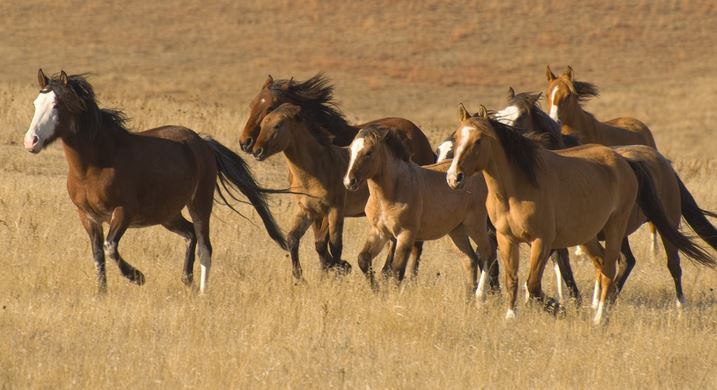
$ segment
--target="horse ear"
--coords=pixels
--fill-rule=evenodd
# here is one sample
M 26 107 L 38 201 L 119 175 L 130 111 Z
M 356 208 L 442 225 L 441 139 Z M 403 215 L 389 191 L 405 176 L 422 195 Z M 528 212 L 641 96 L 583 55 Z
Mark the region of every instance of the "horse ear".
M 534 95 L 530 98 L 530 103 L 533 105 L 537 104 L 537 103 L 540 99 L 542 96 L 542 92 L 540 92 Z
M 48 78 L 44 73 L 42 69 L 38 69 L 38 82 L 40 89 L 44 89 L 49 83 L 49 79 Z
M 568 65 L 564 73 L 568 79 L 568 80 L 573 81 L 574 79 L 574 72 L 571 66 Z
M 262 87 L 262 88 L 266 88 L 270 86 L 274 81 L 273 77 L 269 74 Z
M 459 117 L 461 122 L 465 121 L 470 118 L 472 117 L 472 116 L 465 107 L 463 103 L 459 103 Z
M 551 70 L 548 64 L 546 67 L 546 73 L 547 81 L 549 82 L 554 80 L 557 78 L 556 76 Z
M 60 80 L 64 86 L 68 86 L 69 84 L 69 78 L 67 74 L 66 74 L 64 70 L 62 70 L 60 74 Z
M 487 119 L 489 118 L 488 113 L 488 111 L 486 107 L 482 105 L 480 105 L 477 114 L 476 112 L 476 116 L 483 119 Z
M 511 85 L 510 87 L 509 85 L 508 90 L 508 98 L 511 99 L 515 97 L 515 92 Z

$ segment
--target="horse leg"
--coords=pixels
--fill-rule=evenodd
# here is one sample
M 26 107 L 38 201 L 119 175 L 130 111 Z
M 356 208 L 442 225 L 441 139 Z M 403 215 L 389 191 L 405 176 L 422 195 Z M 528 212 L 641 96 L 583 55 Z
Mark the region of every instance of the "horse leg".
M 515 319 L 515 315 L 516 303 L 518 291 L 518 278 L 519 258 L 518 243 L 513 240 L 510 236 L 503 234 L 497 234 L 498 250 L 504 271 L 504 281 L 508 294 L 506 319 Z
M 381 250 L 388 240 L 388 238 L 384 235 L 378 229 L 372 228 L 358 257 L 358 263 L 360 268 L 369 281 L 371 286 L 374 290 L 378 287 L 375 282 L 374 274 L 372 268 L 372 260 Z
M 128 227 L 130 222 L 130 218 L 124 207 L 118 207 L 113 210 L 107 236 L 103 246 L 105 256 L 110 257 L 118 266 L 123 276 L 133 283 L 140 285 L 144 285 L 145 279 L 143 274 L 125 261 L 120 255 L 118 251 L 118 243 Z
M 330 254 L 328 250 L 329 232 L 328 218 L 322 218 L 314 221 L 312 227 L 315 243 L 315 249 L 319 257 L 321 267 L 324 271 L 329 268 L 331 264 Z
M 458 252 L 463 255 L 461 257 L 465 278 L 466 295 L 468 299 L 472 298 L 473 294 L 477 294 L 477 279 L 478 259 L 476 254 L 473 249 L 468 236 L 464 227 L 462 225 L 449 233 L 450 238 Z
M 530 263 L 530 270 L 527 279 L 528 290 L 531 298 L 541 303 L 544 303 L 545 310 L 553 314 L 560 313 L 560 305 L 554 299 L 550 298 L 546 300 L 542 287 L 542 278 L 551 250 L 543 239 L 536 239 L 531 242 Z
M 344 217 L 343 210 L 339 208 L 331 208 L 328 213 L 329 229 L 329 247 L 332 259 L 332 267 L 336 267 L 343 273 L 349 273 L 351 270 L 351 265 L 347 262 L 341 259 L 343 244 L 342 239 L 343 233 Z
M 410 258 L 407 265 L 406 272 L 410 278 L 416 278 L 418 275 L 418 270 L 420 263 L 420 259 L 423 249 L 423 241 L 415 241 L 413 246 L 411 250 Z
M 484 247 L 489 251 L 488 253 L 488 258 L 478 263 L 482 265 L 481 272 L 487 268 L 487 275 L 491 293 L 500 293 L 499 269 L 499 265 L 496 252 L 497 248 L 497 242 L 495 234 L 488 232 L 487 235 L 489 245 Z M 482 245 L 478 245 L 476 251 L 482 257 L 484 256 L 480 249 Z
M 576 282 L 575 282 L 569 258 L 569 252 L 567 248 L 562 248 L 554 251 L 552 256 L 556 266 L 556 276 L 560 276 L 562 280 L 558 279 L 557 282 L 560 287 L 563 281 L 564 281 L 569 293 L 569 297 L 574 300 L 579 307 L 581 304 L 581 296 Z M 561 301 L 563 299 L 561 295 Z
M 605 320 L 608 303 L 614 299 L 614 290 L 615 265 L 620 252 L 620 246 L 624 237 L 617 239 L 618 235 L 611 231 L 615 227 L 608 225 L 604 228 L 606 248 L 602 248 L 596 239 L 583 245 L 584 250 L 586 250 L 592 259 L 596 267 L 600 293 L 595 316 L 593 320 L 594 324 L 600 324 Z
M 384 265 L 382 269 L 382 275 L 386 278 L 390 277 L 391 271 L 391 267 L 393 262 L 396 244 L 395 238 L 388 239 L 388 253 Z
M 415 236 L 412 232 L 406 231 L 402 231 L 396 238 L 396 247 L 394 256 L 394 260 L 392 264 L 392 275 L 398 282 L 402 281 L 405 275 L 406 265 L 411 252 L 411 249 L 415 241 Z
M 681 310 L 685 304 L 685 298 L 683 292 L 681 280 L 682 272 L 678 250 L 674 245 L 663 237 L 662 239 L 666 254 L 667 260 L 667 265 L 675 285 L 676 297 L 676 307 Z
M 636 260 L 630 246 L 628 237 L 625 237 L 622 243 L 621 252 L 625 256 L 625 261 L 620 261 L 617 274 L 615 279 L 616 291 L 619 294 L 622 290 L 624 285 L 636 263 Z
M 107 288 L 106 283 L 106 276 L 105 257 L 103 249 L 103 230 L 101 224 L 91 220 L 87 216 L 84 212 L 78 209 L 78 213 L 82 224 L 89 236 L 96 269 L 96 274 L 98 285 L 98 291 L 101 293 L 106 293 Z
M 650 222 L 646 222 L 650 233 L 651 251 L 652 258 L 654 259 L 657 257 L 659 250 L 659 244 L 658 242 L 656 228 L 654 224 Z
M 186 286 L 191 286 L 193 279 L 193 267 L 195 259 L 195 252 L 197 241 L 194 225 L 179 214 L 170 221 L 162 225 L 167 229 L 179 235 L 185 239 L 187 246 L 182 277 L 182 281 Z
M 289 249 L 292 263 L 293 277 L 298 280 L 302 279 L 302 270 L 299 259 L 299 248 L 300 240 L 303 236 L 308 228 L 315 219 L 305 210 L 300 209 L 298 213 L 295 214 L 291 229 L 287 235 L 287 245 Z
M 478 218 L 474 221 L 473 219 L 466 220 L 463 225 L 469 237 L 473 240 L 476 245 L 476 249 L 474 253 L 478 254 L 478 265 L 481 270 L 477 288 L 475 290 L 475 294 L 479 300 L 483 300 L 485 295 L 486 284 L 490 284 L 492 294 L 500 291 L 500 285 L 498 279 L 498 274 L 499 268 L 496 255 L 497 243 L 494 235 L 489 233 L 485 227 L 485 222 L 482 218 Z

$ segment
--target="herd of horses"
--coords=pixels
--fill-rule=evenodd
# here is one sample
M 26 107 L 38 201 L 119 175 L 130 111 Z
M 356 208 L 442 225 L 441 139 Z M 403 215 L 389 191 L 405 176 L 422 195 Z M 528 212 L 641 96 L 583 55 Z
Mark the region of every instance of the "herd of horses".
M 396 282 L 417 275 L 424 241 L 449 236 L 462 262 L 468 296 L 482 303 L 488 291 L 499 292 L 499 268 L 508 294 L 506 319 L 515 317 L 518 292 L 519 243 L 530 244 L 529 271 L 526 286 L 527 299 L 541 303 L 548 312 L 561 312 L 562 305 L 542 292 L 541 281 L 549 257 L 554 260 L 559 299 L 564 281 L 569 295 L 579 303 L 581 297 L 571 271 L 568 248 L 576 246 L 594 262 L 596 276 L 593 303 L 595 324 L 605 321 L 609 304 L 614 302 L 636 262 L 628 237 L 646 222 L 650 225 L 653 249 L 660 235 L 675 286 L 677 307 L 684 305 L 679 251 L 705 267 L 717 265 L 708 252 L 679 230 L 682 218 L 706 244 L 717 250 L 717 229 L 706 219 L 717 215 L 700 208 L 666 158 L 659 153 L 650 130 L 639 120 L 624 117 L 601 123 L 580 104 L 598 95 L 595 85 L 576 80 L 570 67 L 558 77 L 547 67 L 547 114 L 537 104 L 541 94 L 509 92 L 507 107 L 493 112 L 482 106 L 472 114 L 461 103 L 458 128 L 434 151 L 424 133 L 411 121 L 401 118 L 385 118 L 358 125 L 349 125 L 333 99 L 333 87 L 322 73 L 304 81 L 276 80 L 269 76 L 251 103 L 249 116 L 239 140 L 241 149 L 259 161 L 283 152 L 288 166 L 289 186 L 285 189 L 269 189 L 258 184 L 242 157 L 212 138 L 178 126 L 165 126 L 141 132 L 128 132 L 123 112 L 99 107 L 92 87 L 83 75 L 60 74 L 49 77 L 38 71 L 39 94 L 34 102 L 35 111 L 23 145 L 34 154 L 61 138 L 68 164 L 68 191 L 91 242 L 99 289 L 106 292 L 106 256 L 114 261 L 126 279 L 141 286 L 145 276 L 121 257 L 117 246 L 127 228 L 161 225 L 183 237 L 187 244 L 182 281 L 191 286 L 196 252 L 201 264 L 200 292 L 206 291 L 212 259 L 209 223 L 214 200 L 229 207 L 246 197 L 261 218 L 270 237 L 290 254 L 294 278 L 302 279 L 299 242 L 311 226 L 321 268 L 342 273 L 350 272 L 352 266 L 342 259 L 344 217 L 366 217 L 370 227 L 357 264 L 375 289 L 378 285 L 371 262 L 386 246 L 389 251 L 381 274 Z M 295 198 L 295 214 L 286 235 L 276 223 L 266 201 L 267 194 L 289 194 Z M 191 222 L 181 214 L 186 206 Z M 110 224 L 106 236 L 102 224 Z

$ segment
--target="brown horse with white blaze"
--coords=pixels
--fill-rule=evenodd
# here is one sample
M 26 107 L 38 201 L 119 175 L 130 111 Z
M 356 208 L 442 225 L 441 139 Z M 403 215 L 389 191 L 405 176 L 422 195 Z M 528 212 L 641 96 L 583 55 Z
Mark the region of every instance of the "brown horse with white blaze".
M 487 192 L 484 181 L 478 177 L 468 180 L 465 191 L 452 191 L 445 183 L 446 162 L 427 167 L 418 166 L 410 161 L 407 147 L 396 134 L 378 125 L 371 125 L 359 131 L 350 147 L 351 156 L 343 183 L 349 191 L 359 190 L 366 182 L 370 194 L 364 210 L 371 227 L 368 237 L 357 259 L 360 267 L 373 283 L 372 260 L 389 239 L 394 238 L 398 241 L 391 273 L 399 281 L 403 279 L 403 272 L 411 247 L 416 240 L 433 240 L 449 235 L 457 250 L 461 253 L 468 295 L 472 296 L 477 286 L 477 266 L 483 269 L 490 266 L 495 258 L 495 249 L 488 237 L 486 211 L 484 205 Z M 475 242 L 480 254 L 480 259 L 472 248 L 469 238 Z M 485 284 L 486 272 L 481 272 L 481 283 Z
M 528 289 L 531 297 L 540 300 L 544 299 L 541 282 L 546 261 L 552 249 L 581 245 L 591 258 L 600 277 L 601 295 L 594 319 L 595 324 L 604 321 L 608 302 L 614 296 L 616 264 L 636 202 L 664 237 L 689 256 L 705 263 L 715 263 L 708 255 L 668 223 L 651 178 L 641 163 L 628 161 L 612 149 L 599 145 L 586 145 L 559 151 L 550 151 L 527 139 L 511 127 L 488 117 L 487 111 L 483 107 L 475 117 L 463 111 L 460 126 L 456 133 L 456 153 L 447 175 L 447 181 L 452 188 L 461 188 L 467 177 L 482 171 L 489 192 L 486 204 L 489 216 L 496 230 L 509 300 L 506 318 L 513 318 L 517 294 L 518 244 L 525 241 L 531 245 Z M 606 241 L 604 249 L 598 242 L 598 234 Z
M 82 75 L 68 76 L 64 71 L 49 79 L 40 69 L 38 76 L 40 92 L 34 103 L 35 112 L 24 140 L 25 149 L 36 154 L 57 139 L 61 140 L 69 167 L 67 186 L 71 200 L 76 205 L 80 220 L 90 238 L 100 292 L 106 291 L 105 255 L 110 257 L 118 266 L 123 276 L 139 286 L 145 282 L 144 275 L 121 257 L 118 250 L 119 241 L 128 228 L 161 225 L 184 238 L 187 244 L 182 280 L 188 285 L 192 283 L 195 251 L 198 245 L 201 269 L 200 291 L 206 291 L 211 262 L 212 250 L 209 233 L 209 224 L 215 192 L 226 202 L 231 199 L 237 200 L 236 189 L 247 197 L 262 219 L 268 233 L 282 248 L 286 248 L 285 239 L 266 204 L 265 194 L 276 191 L 262 189 L 254 180 L 249 169 L 241 158 L 214 139 L 180 126 L 165 126 L 137 133 L 127 131 L 123 112 L 99 107 L 92 87 Z M 186 206 L 193 222 L 182 217 L 182 209 Z M 102 223 L 109 223 L 109 230 L 104 237 Z

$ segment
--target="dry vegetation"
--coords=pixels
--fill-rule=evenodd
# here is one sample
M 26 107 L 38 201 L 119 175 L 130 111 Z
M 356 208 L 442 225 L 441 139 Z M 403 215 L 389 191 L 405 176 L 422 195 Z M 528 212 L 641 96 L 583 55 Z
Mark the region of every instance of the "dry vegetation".
M 310 238 L 302 247 L 307 284 L 292 284 L 289 261 L 259 228 L 222 209 L 216 210 L 213 228 L 215 259 L 209 294 L 202 296 L 180 284 L 183 240 L 161 228 L 129 231 L 120 245 L 125 258 L 146 273 L 148 283 L 141 289 L 122 280 L 113 264 L 108 266 L 109 295 L 97 297 L 89 245 L 64 188 L 66 165 L 59 145 L 32 157 L 19 145 L 32 115 L 36 69 L 41 66 L 48 71 L 89 72 L 103 103 L 124 108 L 137 129 L 175 122 L 212 134 L 235 149 L 250 101 L 266 75 L 303 78 L 323 69 L 335 80 L 339 101 L 352 122 L 390 115 L 412 118 L 436 142 L 455 126 L 456 102 L 500 108 L 508 84 L 519 90 L 543 90 L 545 64 L 574 66 L 579 77 L 599 84 L 604 94 L 588 106 L 600 119 L 629 114 L 645 120 L 703 208 L 717 209 L 715 147 L 717 11 L 712 1 L 633 1 L 615 4 L 556 1 L 541 5 L 530 2 L 352 2 L 231 1 L 119 2 L 113 6 L 99 2 L 30 0 L 0 3 L 3 69 L 0 79 L 0 388 L 190 387 L 195 388 L 437 388 L 552 387 L 705 388 L 717 386 L 717 273 L 683 262 L 688 309 L 680 315 L 673 307 L 673 289 L 663 255 L 651 259 L 644 230 L 633 239 L 638 265 L 606 327 L 591 327 L 589 308 L 569 311 L 566 318 L 558 321 L 531 307 L 521 308 L 518 322 L 505 323 L 498 297 L 479 310 L 462 302 L 462 275 L 446 240 L 427 244 L 421 277 L 403 290 L 373 295 L 358 271 L 340 280 L 320 274 Z M 265 163 L 250 162 L 262 183 L 279 186 L 285 183 L 284 160 L 274 157 Z M 356 218 L 347 224 L 345 258 L 353 263 L 365 235 L 365 221 Z M 576 276 L 585 295 L 591 292 L 592 265 L 575 260 Z M 275 210 L 283 225 L 287 225 L 292 207 L 289 198 L 274 198 Z M 554 278 L 546 278 L 546 289 L 553 292 Z

